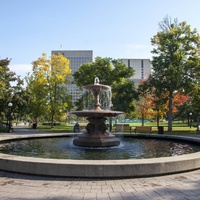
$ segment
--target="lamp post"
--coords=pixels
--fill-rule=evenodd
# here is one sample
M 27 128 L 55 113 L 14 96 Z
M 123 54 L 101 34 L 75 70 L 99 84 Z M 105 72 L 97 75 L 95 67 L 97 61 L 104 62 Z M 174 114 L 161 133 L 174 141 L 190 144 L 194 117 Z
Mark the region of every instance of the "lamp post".
M 189 119 L 190 129 L 192 125 L 192 112 L 190 112 L 189 115 Z
M 11 109 L 13 105 L 11 102 L 9 103 L 8 104 L 9 109 L 8 120 L 8 133 L 10 133 L 12 129 L 11 128 Z

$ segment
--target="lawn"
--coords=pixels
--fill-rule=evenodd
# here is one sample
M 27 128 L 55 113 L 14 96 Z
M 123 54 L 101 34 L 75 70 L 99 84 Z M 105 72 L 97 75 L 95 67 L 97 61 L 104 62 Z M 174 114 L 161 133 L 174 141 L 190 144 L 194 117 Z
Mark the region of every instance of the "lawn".
M 190 128 L 187 124 L 183 123 L 173 123 L 172 131 L 171 133 L 167 132 L 168 126 L 167 122 L 161 122 L 160 125 L 164 127 L 164 134 L 183 135 L 192 135 L 196 134 L 200 135 L 200 131 L 199 130 L 198 132 L 196 127 L 192 127 Z M 62 133 L 70 132 L 74 132 L 73 131 L 74 124 L 66 124 L 62 123 L 61 125 L 54 126 L 52 129 L 50 126 L 44 125 L 40 125 L 39 124 L 38 129 L 42 131 Z M 146 125 L 144 126 L 152 126 L 152 133 L 158 133 L 158 129 L 156 123 L 154 122 L 149 122 L 144 124 Z M 130 123 L 129 125 L 134 127 L 135 126 L 141 126 L 141 123 Z M 79 124 L 82 125 L 87 125 L 85 124 Z
M 168 130 L 168 123 L 166 122 L 160 122 L 159 126 L 163 126 L 164 128 L 164 134 L 168 134 L 172 135 L 171 134 L 181 135 L 190 134 L 188 135 L 195 134 L 200 134 L 200 132 L 198 132 L 196 127 L 192 127 L 190 128 L 187 123 L 182 123 L 174 122 L 172 125 L 172 132 L 169 133 Z M 144 124 L 146 125 L 144 126 L 152 126 L 152 133 L 158 133 L 158 130 L 156 122 L 149 122 Z M 131 126 L 141 126 L 141 123 L 133 123 L 131 124 L 129 125 Z
M 62 133 L 69 132 L 73 132 L 73 130 L 74 124 L 67 124 L 61 123 L 61 125 L 57 125 L 52 128 L 51 126 L 45 125 L 40 125 L 36 128 L 39 130 L 47 132 Z

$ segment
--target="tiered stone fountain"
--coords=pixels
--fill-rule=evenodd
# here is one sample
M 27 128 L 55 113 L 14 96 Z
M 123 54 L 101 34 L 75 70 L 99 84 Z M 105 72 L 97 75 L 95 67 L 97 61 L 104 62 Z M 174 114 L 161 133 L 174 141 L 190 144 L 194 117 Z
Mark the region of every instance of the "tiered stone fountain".
M 77 146 L 98 147 L 107 147 L 116 146 L 120 144 L 120 140 L 116 137 L 110 132 L 109 133 L 108 128 L 105 122 L 106 122 L 107 118 L 114 117 L 120 114 L 124 113 L 119 111 L 103 110 L 101 109 L 101 105 L 99 99 L 99 95 L 101 91 L 110 90 L 111 90 L 111 87 L 107 85 L 100 84 L 99 82 L 99 78 L 97 76 L 94 81 L 94 84 L 83 86 L 83 89 L 91 90 L 94 96 L 94 105 L 93 110 L 74 111 L 70 112 L 70 114 L 74 114 L 80 117 L 86 117 L 89 122 L 86 127 L 86 131 L 75 139 L 74 138 L 73 144 Z

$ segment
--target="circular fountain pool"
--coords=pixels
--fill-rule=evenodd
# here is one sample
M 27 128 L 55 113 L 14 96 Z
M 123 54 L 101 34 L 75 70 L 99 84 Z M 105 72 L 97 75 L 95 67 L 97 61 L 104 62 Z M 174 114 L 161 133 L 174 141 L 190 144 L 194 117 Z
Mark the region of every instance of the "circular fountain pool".
M 54 176 L 86 178 L 110 178 L 133 177 L 137 177 L 152 176 L 183 172 L 198 169 L 200 168 L 200 151 L 195 153 L 190 152 L 191 148 L 190 144 L 195 144 L 194 150 L 199 145 L 200 147 L 200 140 L 196 138 L 151 134 L 147 135 L 128 134 L 123 136 L 129 140 L 145 139 L 147 141 L 146 145 L 149 146 L 155 138 L 157 141 L 154 145 L 154 150 L 159 148 L 155 145 L 157 142 L 174 141 L 174 145 L 172 149 L 176 149 L 176 155 L 181 151 L 183 151 L 187 154 L 176 156 L 172 156 L 166 155 L 168 157 L 164 157 L 152 158 L 145 158 L 141 159 L 131 158 L 125 159 L 124 157 L 120 159 L 110 159 L 106 158 L 97 160 L 93 159 L 94 160 L 68 159 L 52 159 L 50 155 L 49 158 L 23 156 L 0 153 L 0 170 L 37 175 Z M 30 134 L 28 135 L 12 137 L 5 140 L 1 139 L 1 143 L 5 145 L 6 143 L 11 142 L 11 144 L 17 142 L 21 143 L 21 141 L 25 142 L 29 140 L 31 142 L 37 138 L 47 141 L 51 137 L 53 142 L 57 137 L 66 137 L 66 134 Z M 165 146 L 160 146 L 158 152 L 158 154 L 164 150 Z M 117 152 L 113 146 L 110 151 Z M 129 148 L 133 147 L 135 143 L 131 143 Z M 40 153 L 44 151 L 46 147 L 43 149 L 39 149 Z M 14 145 L 12 151 L 15 152 Z M 181 150 L 177 149 L 177 147 L 181 147 Z M 41 145 L 37 144 L 38 148 Z M 82 155 L 79 157 L 83 157 L 83 153 Z M 190 151 L 185 151 L 187 149 Z M 123 141 L 122 146 L 123 148 Z
M 193 153 L 200 151 L 200 145 L 193 144 L 185 142 L 169 140 L 148 139 L 142 138 L 128 138 L 124 137 L 120 138 L 121 142 L 119 146 L 109 147 L 78 147 L 73 144 L 73 137 L 54 137 L 56 138 L 30 139 L 26 139 L 18 141 L 6 142 L 0 143 L 0 153 L 22 156 L 42 158 L 64 159 L 81 160 L 121 160 L 123 159 L 128 160 L 135 159 L 154 158 L 174 156 L 182 155 L 186 154 Z

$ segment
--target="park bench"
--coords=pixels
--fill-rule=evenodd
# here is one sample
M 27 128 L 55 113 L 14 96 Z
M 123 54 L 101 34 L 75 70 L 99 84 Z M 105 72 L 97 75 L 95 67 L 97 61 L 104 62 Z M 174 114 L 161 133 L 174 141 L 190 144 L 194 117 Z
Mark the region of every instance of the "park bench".
M 136 126 L 134 131 L 136 132 L 134 133 L 140 132 L 151 133 L 152 131 L 152 127 L 150 126 Z
M 86 125 L 80 125 L 80 131 L 85 131 L 86 129 Z
M 129 131 L 131 133 L 132 128 L 133 127 L 129 126 L 129 124 L 118 124 L 114 125 L 114 131 L 117 132 Z

